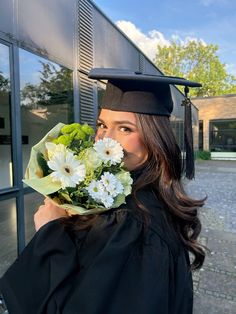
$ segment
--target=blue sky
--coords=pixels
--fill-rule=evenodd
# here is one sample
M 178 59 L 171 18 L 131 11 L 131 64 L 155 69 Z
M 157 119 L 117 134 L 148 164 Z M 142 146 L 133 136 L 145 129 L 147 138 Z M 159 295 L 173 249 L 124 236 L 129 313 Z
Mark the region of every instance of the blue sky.
M 215 44 L 219 46 L 219 53 L 220 61 L 226 64 L 228 73 L 236 75 L 236 0 L 196 0 L 192 1 L 188 0 L 147 0 L 143 1 L 133 0 L 121 0 L 117 1 L 105 0 L 94 0 L 94 3 L 115 23 L 119 21 L 118 25 L 128 34 L 137 45 L 141 42 L 140 47 L 142 50 L 142 39 L 144 48 L 151 45 L 151 41 L 156 43 L 159 41 L 168 41 L 175 37 L 184 42 L 187 38 L 194 38 L 203 40 L 206 44 Z M 145 52 L 152 60 L 153 52 L 146 50 Z

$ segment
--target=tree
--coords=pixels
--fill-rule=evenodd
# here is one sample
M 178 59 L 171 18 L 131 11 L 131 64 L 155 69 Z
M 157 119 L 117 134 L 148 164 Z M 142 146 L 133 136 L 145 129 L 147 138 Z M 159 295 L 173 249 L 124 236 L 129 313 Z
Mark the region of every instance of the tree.
M 68 117 L 68 121 L 73 121 L 74 114 L 73 109 L 73 93 L 72 72 L 71 70 L 61 66 L 48 62 L 39 61 L 41 66 L 39 81 L 36 85 L 29 82 L 25 84 L 21 91 L 21 106 L 28 109 L 32 110 L 45 110 L 51 108 L 51 112 L 54 105 L 54 109 L 66 107 Z
M 49 62 L 45 62 L 39 61 L 43 69 L 40 72 L 40 83 L 36 84 L 27 83 L 21 91 L 21 95 L 22 105 L 26 107 L 34 109 L 46 107 L 51 105 L 64 104 L 73 104 L 73 94 L 72 75 L 72 71 L 68 69 L 61 66 L 56 66 Z
M 202 83 L 202 87 L 196 89 L 192 88 L 190 92 L 190 96 L 214 96 L 226 94 L 236 93 L 236 77 L 227 73 L 225 64 L 220 61 L 217 54 L 218 46 L 211 44 L 206 44 L 201 41 L 191 40 L 184 43 L 174 41 L 171 41 L 169 46 L 157 46 L 157 53 L 154 61 L 158 68 L 159 68 L 163 71 L 165 75 L 170 75 L 184 77 L 187 79 Z
M 5 78 L 2 71 L 0 71 L 0 92 L 9 92 L 10 90 L 10 80 L 7 78 Z

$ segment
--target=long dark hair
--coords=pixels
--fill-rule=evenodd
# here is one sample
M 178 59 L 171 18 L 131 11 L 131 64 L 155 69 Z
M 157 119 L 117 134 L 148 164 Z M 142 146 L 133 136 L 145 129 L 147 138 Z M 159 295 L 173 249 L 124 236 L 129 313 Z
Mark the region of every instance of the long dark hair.
M 137 180 L 133 189 L 133 196 L 137 200 L 137 191 L 149 184 L 152 188 L 157 197 L 163 202 L 175 229 L 184 245 L 193 255 L 194 259 L 191 265 L 192 269 L 196 269 L 201 267 L 204 261 L 205 255 L 205 249 L 198 243 L 197 239 L 201 230 L 201 224 L 198 215 L 198 211 L 199 207 L 203 206 L 205 199 L 195 200 L 189 197 L 186 193 L 182 184 L 182 177 L 184 166 L 181 155 L 181 151 L 177 143 L 168 117 L 142 114 L 136 114 L 137 122 L 137 126 L 144 145 L 148 153 L 148 158 L 145 164 L 144 170 L 141 177 Z M 142 204 L 138 204 L 145 216 L 146 210 Z

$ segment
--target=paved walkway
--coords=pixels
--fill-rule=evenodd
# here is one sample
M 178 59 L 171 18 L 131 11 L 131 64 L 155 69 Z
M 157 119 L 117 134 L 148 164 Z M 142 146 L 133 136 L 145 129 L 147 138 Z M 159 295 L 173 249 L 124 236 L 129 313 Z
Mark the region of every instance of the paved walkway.
M 201 210 L 200 215 L 203 227 L 201 238 L 202 243 L 207 245 L 211 252 L 207 257 L 202 269 L 194 274 L 194 286 L 195 290 L 194 309 L 194 314 L 236 314 L 236 162 L 231 161 L 198 161 L 196 167 L 196 179 L 186 184 L 186 188 L 189 193 L 196 198 L 200 198 L 206 195 L 208 196 L 205 206 Z

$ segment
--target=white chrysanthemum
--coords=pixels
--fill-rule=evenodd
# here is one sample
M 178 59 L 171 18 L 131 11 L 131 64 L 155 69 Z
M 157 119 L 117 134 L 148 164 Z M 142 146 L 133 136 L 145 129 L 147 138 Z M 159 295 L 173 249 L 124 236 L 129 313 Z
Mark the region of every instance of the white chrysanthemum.
M 105 191 L 102 195 L 101 202 L 106 208 L 111 208 L 114 202 L 114 201 L 113 197 L 106 192 Z
M 52 159 L 55 154 L 60 153 L 66 153 L 66 146 L 62 144 L 57 144 L 50 142 L 46 142 L 45 144 L 47 151 L 48 158 L 49 160 Z
M 105 138 L 100 140 L 99 140 L 94 144 L 94 148 L 95 150 L 98 154 L 101 159 L 105 162 L 111 161 L 109 162 L 114 165 L 115 164 L 120 163 L 124 155 L 123 149 L 121 145 L 116 141 L 110 138 Z
M 122 193 L 124 189 L 122 184 L 121 183 L 112 173 L 106 172 L 101 176 L 101 181 L 105 187 L 107 192 L 109 192 L 109 193 L 112 197 L 116 197 L 117 195 Z
M 53 171 L 50 176 L 52 177 L 52 181 L 57 182 L 55 181 L 60 181 L 63 189 L 67 187 L 74 187 L 82 181 L 84 180 L 86 173 L 85 166 L 78 159 L 77 160 L 73 154 L 73 153 L 67 151 L 67 152 L 63 153 L 61 152 L 54 154 L 53 158 L 49 161 L 47 163 L 50 169 L 54 170 Z
M 101 200 L 102 196 L 105 191 L 103 184 L 100 181 L 92 180 L 88 187 L 86 188 L 89 194 L 95 201 L 100 202 L 101 202 Z

